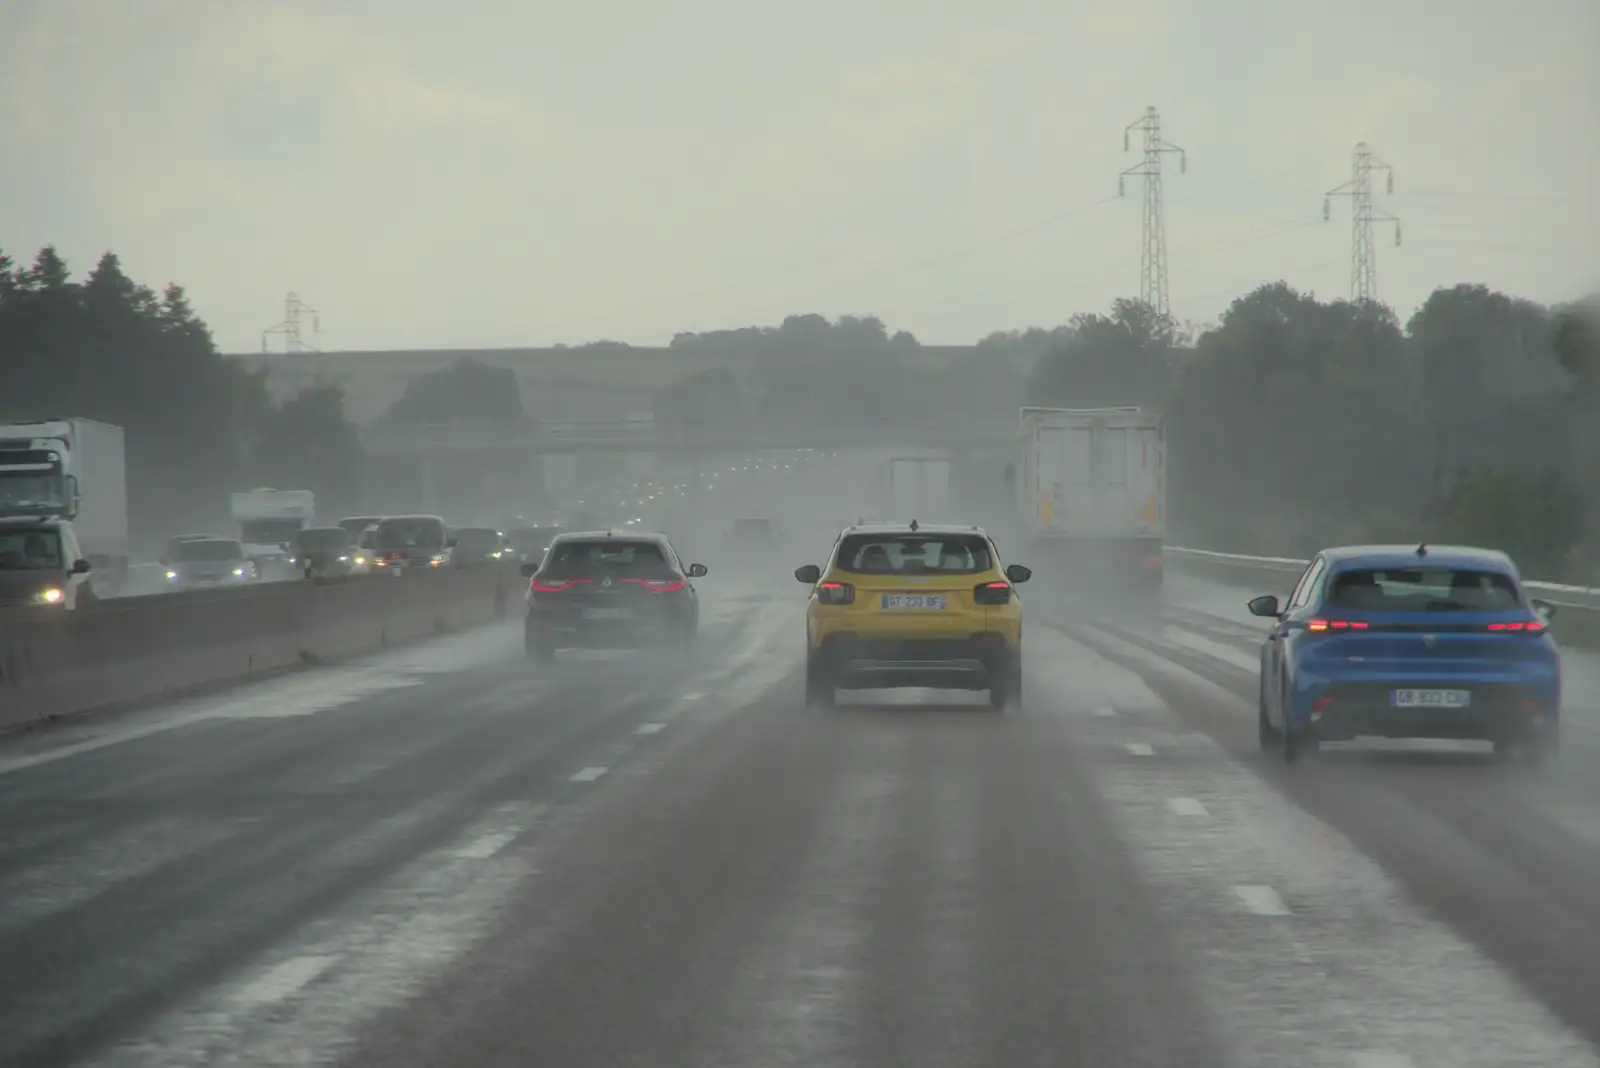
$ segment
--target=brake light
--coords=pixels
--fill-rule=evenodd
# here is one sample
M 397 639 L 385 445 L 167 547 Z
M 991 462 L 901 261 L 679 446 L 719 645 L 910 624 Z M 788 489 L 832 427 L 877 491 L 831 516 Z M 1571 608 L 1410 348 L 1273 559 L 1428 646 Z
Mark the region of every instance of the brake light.
M 660 592 L 671 592 L 684 590 L 686 583 L 680 579 L 653 580 L 649 579 L 625 578 L 620 581 L 641 585 L 646 588 Z
M 1487 624 L 1488 630 L 1496 632 L 1504 632 L 1539 633 L 1544 631 L 1548 625 L 1542 620 L 1534 620 L 1532 621 L 1517 621 Z
M 1003 605 L 1009 603 L 1012 593 L 1012 589 L 1009 583 L 1001 581 L 981 583 L 974 587 L 974 600 L 976 604 L 992 606 Z
M 1359 621 L 1312 619 L 1306 624 L 1309 631 L 1322 632 L 1333 630 L 1364 630 L 1369 628 L 1368 622 Z
M 820 604 L 845 605 L 853 603 L 855 590 L 852 584 L 833 581 L 819 583 L 817 590 L 817 597 Z
M 546 584 L 535 579 L 531 581 L 530 589 L 536 592 L 560 592 L 577 585 L 589 583 L 593 580 L 585 579 L 575 579 Z

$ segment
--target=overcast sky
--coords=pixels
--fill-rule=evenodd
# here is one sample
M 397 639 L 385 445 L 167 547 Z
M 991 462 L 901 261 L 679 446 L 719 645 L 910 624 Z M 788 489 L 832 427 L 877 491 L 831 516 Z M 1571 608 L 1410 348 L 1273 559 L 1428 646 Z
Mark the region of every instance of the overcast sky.
M 1353 143 L 1363 139 L 1396 170 L 1396 192 L 1381 203 L 1405 222 L 1402 248 L 1385 232 L 1378 243 L 1379 294 L 1405 316 L 1437 285 L 1479 281 L 1545 302 L 1573 298 L 1600 285 L 1600 4 L 1593 0 L 990 0 L 986 1 L 522 0 L 0 0 L 0 246 L 20 260 L 52 241 L 80 272 L 110 247 L 139 281 L 184 283 L 225 350 L 257 350 L 291 289 L 320 310 L 322 349 L 543 344 L 600 338 L 660 344 L 676 332 L 775 322 L 792 312 L 876 314 L 927 342 L 966 343 L 994 329 L 1054 324 L 1139 290 L 1140 186 L 1117 198 L 1126 126 L 1153 104 L 1190 166 L 1165 178 L 1173 313 L 1207 322 L 1253 285 L 1281 278 L 1325 297 L 1349 293 L 1350 202 L 1322 221 L 1323 193 L 1348 179 Z

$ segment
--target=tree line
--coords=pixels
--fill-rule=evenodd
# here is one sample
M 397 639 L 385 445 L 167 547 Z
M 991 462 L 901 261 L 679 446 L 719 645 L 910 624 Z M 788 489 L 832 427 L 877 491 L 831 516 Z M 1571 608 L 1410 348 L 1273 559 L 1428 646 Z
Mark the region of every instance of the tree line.
M 1117 300 L 1107 314 L 1079 314 L 1057 327 L 993 333 L 940 370 L 906 363 L 919 342 L 870 318 L 791 317 L 778 327 L 679 335 L 673 345 L 744 354 L 743 369 L 699 371 L 657 395 L 657 420 L 665 429 L 789 421 L 819 426 L 1011 415 L 1020 403 L 1065 407 L 1141 405 L 1167 413 L 1169 438 L 1169 499 L 1175 536 L 1183 542 L 1248 553 L 1304 556 L 1327 544 L 1367 541 L 1461 541 L 1505 548 L 1533 575 L 1600 582 L 1600 299 L 1552 308 L 1468 283 L 1437 290 L 1405 323 L 1379 302 L 1320 301 L 1278 282 L 1242 296 L 1210 327 L 1181 326 L 1136 300 Z
M 1355 540 L 1460 540 L 1504 547 L 1538 575 L 1600 583 L 1600 298 L 1552 308 L 1472 284 L 1438 289 L 1405 323 L 1383 304 L 1321 301 L 1278 282 L 1240 297 L 1208 328 L 1183 327 L 1130 299 L 1048 328 L 997 332 L 935 361 L 918 339 L 871 316 L 792 315 L 776 326 L 676 335 L 672 348 L 734 358 L 658 391 L 653 411 L 663 433 L 793 424 L 823 429 L 1010 418 L 1023 403 L 1070 407 L 1136 404 L 1166 411 L 1169 429 L 1169 495 L 1176 538 L 1221 549 L 1288 555 Z M 361 501 L 363 460 L 338 387 L 321 384 L 280 402 L 268 392 L 264 376 L 223 357 L 180 285 L 156 291 L 132 281 L 109 251 L 80 282 L 49 246 L 21 267 L 0 252 L 0 419 L 88 416 L 127 428 L 132 525 L 145 537 L 208 522 L 225 510 L 227 492 L 257 485 L 310 488 L 335 511 Z M 513 371 L 467 360 L 414 381 L 381 421 L 402 424 L 525 420 Z
M 169 284 L 159 293 L 128 278 L 115 253 L 105 252 L 91 272 L 78 282 L 54 247 L 45 247 L 24 267 L 0 251 L 0 420 L 33 421 L 54 417 L 87 417 L 125 428 L 131 535 L 146 543 L 180 529 L 208 529 L 227 516 L 228 493 L 263 485 L 311 489 L 336 506 L 356 495 L 360 452 L 338 388 L 320 385 L 279 403 L 270 396 L 264 378 L 222 357 L 181 285 Z

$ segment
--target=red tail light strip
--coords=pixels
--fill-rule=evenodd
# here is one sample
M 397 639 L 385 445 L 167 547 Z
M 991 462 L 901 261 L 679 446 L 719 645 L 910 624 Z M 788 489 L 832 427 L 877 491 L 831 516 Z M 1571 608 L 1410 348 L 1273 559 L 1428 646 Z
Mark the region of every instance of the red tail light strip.
M 577 585 L 589 583 L 593 580 L 585 579 L 575 579 L 552 584 L 545 584 L 533 579 L 531 583 L 531 589 L 538 592 L 560 592 Z
M 1546 624 L 1543 620 L 1527 621 L 1517 621 L 1487 624 L 1488 630 L 1498 632 L 1504 631 L 1530 633 L 1539 633 L 1546 629 Z
M 656 580 L 629 578 L 625 578 L 620 581 L 636 584 L 658 592 L 670 592 L 684 590 L 685 582 L 677 579 L 665 580 Z
M 1321 632 L 1331 630 L 1363 630 L 1368 629 L 1368 623 L 1359 621 L 1311 619 L 1307 625 L 1309 631 Z

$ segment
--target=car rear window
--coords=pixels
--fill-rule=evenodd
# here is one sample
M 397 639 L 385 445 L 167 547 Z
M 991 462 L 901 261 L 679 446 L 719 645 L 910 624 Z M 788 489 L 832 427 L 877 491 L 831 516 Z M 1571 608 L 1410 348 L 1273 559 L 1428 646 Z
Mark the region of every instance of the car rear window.
M 299 531 L 295 537 L 295 544 L 302 549 L 313 550 L 335 549 L 344 547 L 349 543 L 351 536 L 344 528 L 310 528 Z
M 185 562 L 218 562 L 245 559 L 241 542 L 229 540 L 193 540 L 179 543 L 175 548 L 175 559 Z
M 500 532 L 491 528 L 464 528 L 457 531 L 458 547 L 465 550 L 475 552 L 487 552 L 499 548 L 501 541 Z
M 890 533 L 886 534 L 853 534 L 843 538 L 838 551 L 837 564 L 842 570 L 863 574 L 969 574 L 989 570 L 993 565 L 992 555 L 986 539 L 979 535 L 959 534 Z
M 562 541 L 551 547 L 545 566 L 545 573 L 554 576 L 574 577 L 600 573 L 624 577 L 652 577 L 672 572 L 665 551 L 659 543 L 651 541 L 608 539 Z
M 399 517 L 385 519 L 378 524 L 375 539 L 377 547 L 383 550 L 406 549 L 443 549 L 446 537 L 444 524 L 440 520 L 426 517 Z
M 1421 568 L 1342 570 L 1331 577 L 1327 605 L 1337 607 L 1380 612 L 1498 611 L 1518 608 L 1522 602 L 1516 583 L 1510 575 L 1503 572 L 1471 569 Z

